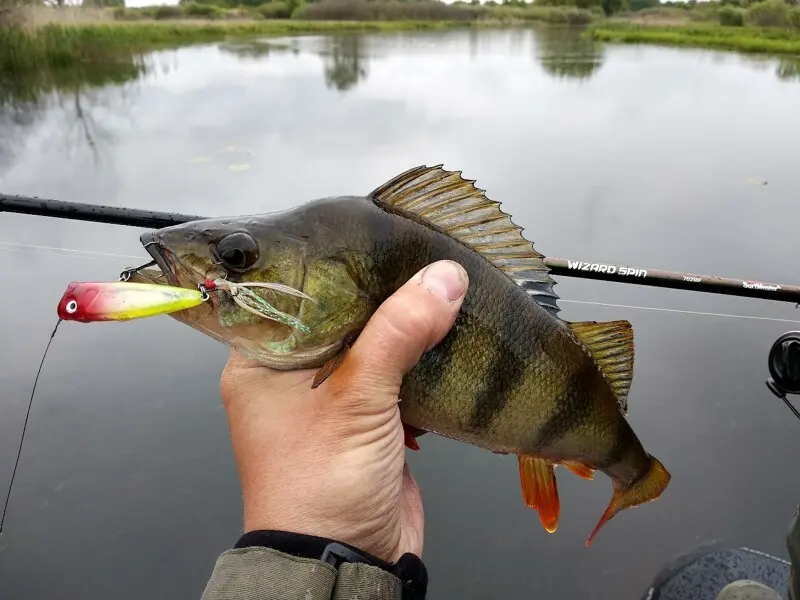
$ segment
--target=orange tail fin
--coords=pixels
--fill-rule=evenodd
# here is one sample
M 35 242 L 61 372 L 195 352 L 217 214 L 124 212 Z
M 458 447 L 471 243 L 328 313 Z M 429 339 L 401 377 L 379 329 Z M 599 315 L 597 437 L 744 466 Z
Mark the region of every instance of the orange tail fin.
M 599 530 L 614 516 L 623 509 L 637 506 L 644 503 L 655 500 L 659 497 L 667 486 L 671 478 L 670 474 L 658 459 L 651 457 L 651 468 L 645 475 L 626 488 L 622 488 L 621 484 L 614 479 L 614 493 L 611 501 L 603 515 L 585 543 L 585 547 L 589 547 Z
M 560 506 L 553 464 L 544 460 L 525 455 L 518 455 L 520 477 L 524 503 L 529 507 L 538 511 L 543 526 L 548 533 L 553 533 L 557 530 Z

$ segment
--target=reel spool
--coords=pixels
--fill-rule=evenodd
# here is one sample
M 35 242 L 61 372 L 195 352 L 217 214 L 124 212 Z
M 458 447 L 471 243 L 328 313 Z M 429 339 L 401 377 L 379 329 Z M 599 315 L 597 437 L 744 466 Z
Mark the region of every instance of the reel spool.
M 769 390 L 786 404 L 797 418 L 800 419 L 800 413 L 789 401 L 786 396 L 790 394 L 800 394 L 800 332 L 792 331 L 782 335 L 773 343 L 768 356 L 768 367 L 771 377 L 766 380 L 766 384 Z

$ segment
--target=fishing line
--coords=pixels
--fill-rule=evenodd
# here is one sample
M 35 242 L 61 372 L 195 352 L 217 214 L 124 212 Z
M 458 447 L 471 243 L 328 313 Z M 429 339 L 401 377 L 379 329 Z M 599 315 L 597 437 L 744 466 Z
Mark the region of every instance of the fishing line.
M 11 242 L 0 241 L 0 250 L 12 251 L 31 250 L 38 250 L 55 251 L 55 253 L 72 253 L 89 256 L 93 255 L 114 258 L 142 259 L 138 256 L 126 255 L 86 250 L 70 249 Z M 18 247 L 21 250 L 13 250 Z
M 800 321 L 776 318 L 755 316 L 695 311 L 663 308 L 659 307 L 650 307 L 631 305 L 625 305 L 586 301 L 572 300 L 560 298 L 558 302 L 592 305 L 608 307 L 634 309 L 677 313 L 694 315 L 749 319 L 788 323 L 793 324 L 800 324 Z
M 34 382 L 33 387 L 29 401 L 25 418 L 17 455 L 9 486 L 8 492 L 0 522 L 0 534 L 2 534 L 4 522 L 6 515 L 17 470 L 20 460 L 25 435 L 30 415 L 35 392 L 41 371 L 46 357 L 57 330 L 62 320 L 58 319 L 46 347 L 39 366 Z

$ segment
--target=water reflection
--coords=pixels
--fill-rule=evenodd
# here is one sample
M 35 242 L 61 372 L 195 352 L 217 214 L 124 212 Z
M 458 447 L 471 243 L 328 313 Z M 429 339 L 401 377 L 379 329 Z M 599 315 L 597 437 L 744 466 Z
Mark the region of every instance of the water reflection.
M 779 79 L 784 80 L 795 80 L 800 81 L 800 59 L 796 58 L 781 58 L 776 69 L 776 74 Z
M 328 87 L 333 87 L 339 91 L 346 91 L 353 87 L 360 81 L 366 79 L 368 58 L 363 42 L 363 35 L 351 35 L 339 37 L 329 38 L 327 50 L 323 56 L 325 82 Z
M 62 145 L 70 159 L 83 149 L 89 152 L 95 165 L 100 165 L 102 147 L 112 141 L 110 130 L 95 116 L 99 111 L 114 112 L 118 117 L 128 100 L 133 89 L 124 85 L 139 80 L 149 71 L 149 64 L 142 55 L 130 55 L 114 62 L 93 64 L 89 67 L 36 72 L 21 78 L 0 80 L 0 167 L 9 163 L 16 148 L 22 144 L 27 132 L 33 128 L 44 113 L 56 109 L 61 115 L 62 128 L 47 143 Z M 106 87 L 114 88 L 115 94 L 107 93 Z
M 557 78 L 572 78 L 580 80 L 587 80 L 597 73 L 603 62 L 604 52 L 601 45 L 590 39 L 584 37 L 580 29 L 569 27 L 544 27 L 537 30 L 538 59 L 545 72 Z
M 782 81 L 795 81 L 800 80 L 800 58 L 796 57 L 780 57 L 776 58 L 768 56 L 756 55 L 742 55 L 741 60 L 751 65 L 752 68 L 765 71 L 773 69 L 777 78 Z M 725 61 L 727 55 L 721 52 L 714 55 L 721 63 Z
M 298 56 L 303 52 L 310 52 L 322 58 L 324 80 L 327 87 L 344 92 L 353 88 L 361 81 L 366 80 L 368 72 L 367 66 L 368 60 L 375 57 L 375 49 L 369 46 L 368 36 L 361 34 L 346 34 L 328 37 L 303 40 L 296 38 L 271 40 L 263 39 L 223 44 L 219 47 L 221 51 L 231 53 L 244 60 L 263 61 L 271 56 L 290 54 Z

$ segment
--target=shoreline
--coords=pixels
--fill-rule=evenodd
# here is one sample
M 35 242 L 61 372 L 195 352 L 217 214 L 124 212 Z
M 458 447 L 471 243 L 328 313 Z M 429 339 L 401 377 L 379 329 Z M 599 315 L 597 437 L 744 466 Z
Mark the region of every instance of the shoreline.
M 449 20 L 321 20 L 296 18 L 260 19 L 244 16 L 231 16 L 221 19 L 197 17 L 117 19 L 110 9 L 40 9 L 30 12 L 27 20 L 18 26 L 0 26 L 0 47 L 9 49 L 0 54 L 0 76 L 21 76 L 47 69 L 75 68 L 93 62 L 129 61 L 131 54 L 181 46 L 255 36 L 274 36 L 337 33 L 368 33 L 430 31 L 458 29 L 529 27 L 544 24 L 584 27 L 583 36 L 599 42 L 700 48 L 776 56 L 797 55 L 800 61 L 800 28 L 780 27 L 724 26 L 712 21 L 668 19 L 644 13 L 628 13 L 609 18 L 588 11 L 578 12 L 572 7 L 531 7 L 526 8 L 498 7 L 478 18 Z M 588 22 L 570 22 L 577 14 Z
M 735 27 L 719 25 L 715 23 L 689 22 L 682 24 L 646 24 L 629 21 L 614 20 L 595 24 L 588 28 L 585 35 L 597 41 L 624 44 L 646 44 L 670 47 L 686 47 L 776 56 L 795 55 L 800 59 L 800 29 L 772 27 L 739 26 Z

